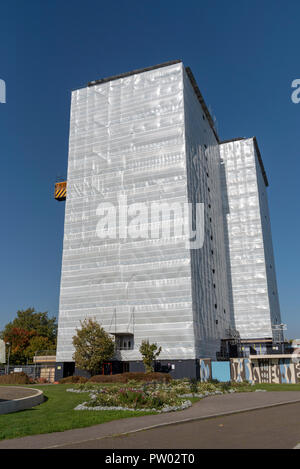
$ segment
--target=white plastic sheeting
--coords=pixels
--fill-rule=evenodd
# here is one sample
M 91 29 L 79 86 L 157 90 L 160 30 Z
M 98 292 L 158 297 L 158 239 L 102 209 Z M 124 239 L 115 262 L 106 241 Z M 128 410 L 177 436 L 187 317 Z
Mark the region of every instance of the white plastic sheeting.
M 184 72 L 185 133 L 189 201 L 204 203 L 205 211 L 205 239 L 202 249 L 191 250 L 191 259 L 193 294 L 194 318 L 196 357 L 215 357 L 220 348 L 220 339 L 227 338 L 227 331 L 233 324 L 233 320 L 229 302 L 229 268 L 226 257 L 224 226 L 225 221 L 222 201 L 221 186 L 221 163 L 218 143 L 205 114 L 197 99 L 189 78 Z
M 133 334 L 134 349 L 119 352 L 123 361 L 140 359 L 139 346 L 143 338 L 162 346 L 161 359 L 188 359 L 204 356 L 214 357 L 231 319 L 228 300 L 227 272 L 224 243 L 223 218 L 220 190 L 220 157 L 217 141 L 207 121 L 182 64 L 178 63 L 74 91 L 72 95 L 68 171 L 68 177 L 60 300 L 57 361 L 72 361 L 73 351 L 72 338 L 82 319 L 93 317 L 109 332 L 116 334 Z M 185 237 L 174 236 L 169 239 L 102 239 L 97 236 L 97 227 L 99 220 L 99 204 L 110 203 L 117 207 L 121 196 L 127 196 L 127 204 L 156 201 L 185 203 L 191 200 L 205 203 L 205 240 L 203 249 L 194 252 L 186 249 Z
M 221 156 L 225 166 L 223 187 L 228 203 L 228 212 L 227 216 L 228 228 L 234 315 L 236 328 L 239 332 L 242 339 L 272 338 L 272 324 L 277 324 L 281 322 L 275 271 L 266 187 L 253 138 L 224 143 L 220 145 Z
M 0 363 L 6 363 L 6 354 L 5 343 L 4 341 L 0 339 Z

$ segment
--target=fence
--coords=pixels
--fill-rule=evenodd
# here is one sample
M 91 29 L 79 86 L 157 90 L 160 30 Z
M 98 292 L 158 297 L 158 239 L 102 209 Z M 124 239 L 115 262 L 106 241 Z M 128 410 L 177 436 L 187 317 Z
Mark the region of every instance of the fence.
M 11 373 L 22 372 L 26 373 L 29 377 L 35 380 L 40 379 L 44 379 L 49 382 L 53 382 L 55 378 L 55 365 L 33 364 L 35 365 L 27 365 L 5 366 L 0 368 L 0 375 L 9 374 Z
M 248 358 L 233 358 L 226 362 L 215 362 L 209 359 L 200 359 L 200 377 L 201 381 L 207 381 L 211 379 L 216 379 L 220 381 L 234 381 L 238 382 L 247 381 L 251 383 L 284 383 L 293 384 L 300 383 L 300 355 L 270 355 L 252 356 Z

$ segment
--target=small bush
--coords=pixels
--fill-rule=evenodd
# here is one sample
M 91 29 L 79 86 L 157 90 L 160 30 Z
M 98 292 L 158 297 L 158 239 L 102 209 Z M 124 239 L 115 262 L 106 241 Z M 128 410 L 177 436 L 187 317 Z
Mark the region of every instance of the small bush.
M 217 379 L 211 378 L 213 379 L 211 379 L 206 382 L 216 385 L 214 384 L 218 384 L 221 382 Z
M 17 372 L 19 373 L 13 373 L 6 375 L 4 375 L 0 376 L 0 386 L 1 384 L 14 385 L 30 384 L 34 381 L 30 379 L 26 373 L 22 372 Z
M 228 382 L 221 382 L 218 384 L 218 388 L 223 392 L 228 392 L 231 387 L 232 387 L 230 381 Z
M 152 372 L 153 373 L 135 372 L 128 372 L 119 374 L 111 375 L 96 375 L 89 379 L 90 382 L 99 383 L 128 383 L 128 381 L 140 381 L 151 382 L 155 381 L 160 382 L 170 382 L 172 379 L 170 375 L 166 373 Z
M 231 387 L 237 389 L 235 390 L 242 389 L 243 389 L 248 386 L 251 386 L 251 383 L 249 381 L 245 380 L 240 382 L 232 381 L 231 382 Z
M 218 385 L 211 382 L 202 382 L 198 383 L 198 392 L 202 393 L 203 392 L 213 392 L 217 390 L 218 389 Z
M 35 383 L 40 384 L 45 384 L 49 383 L 49 380 L 48 379 L 43 377 L 38 377 L 40 378 L 36 378 L 34 381 Z
M 190 391 L 193 393 L 197 393 L 198 389 L 198 383 L 196 378 L 191 378 L 190 381 L 189 386 L 190 384 Z
M 59 384 L 63 384 L 74 383 L 72 384 L 81 383 L 85 383 L 89 380 L 87 378 L 80 376 L 68 376 L 70 377 L 61 378 L 63 379 L 59 380 Z

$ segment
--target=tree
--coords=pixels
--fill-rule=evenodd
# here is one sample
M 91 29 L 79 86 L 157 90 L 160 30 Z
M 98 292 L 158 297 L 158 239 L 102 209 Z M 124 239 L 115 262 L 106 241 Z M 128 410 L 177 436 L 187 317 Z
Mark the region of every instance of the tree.
M 55 347 L 51 341 L 46 337 L 40 336 L 33 336 L 30 340 L 29 344 L 25 350 L 25 355 L 28 359 L 32 361 L 32 360 L 35 355 L 46 351 L 50 354 L 50 353 L 54 355 L 55 355 Z
M 14 327 L 9 329 L 7 333 L 3 337 L 5 343 L 10 343 L 10 362 L 14 364 L 18 365 L 26 363 L 26 354 L 25 352 L 30 343 L 30 341 L 35 335 L 35 331 L 27 331 L 20 328 Z
M 115 348 L 113 339 L 109 335 L 97 322 L 91 319 L 86 319 L 80 322 L 81 326 L 81 329 L 76 329 L 76 334 L 73 338 L 73 344 L 75 348 L 75 352 L 73 356 L 77 367 L 81 369 L 86 370 L 92 375 L 99 373 L 100 366 L 104 361 L 109 360 L 113 357 Z
M 29 308 L 25 310 L 21 310 L 17 311 L 17 317 L 11 322 L 6 325 L 2 333 L 3 336 L 7 334 L 12 328 L 18 328 L 23 329 L 27 331 L 34 331 L 38 336 L 47 337 L 54 345 L 56 340 L 57 330 L 57 322 L 55 317 L 49 318 L 47 312 L 36 312 L 34 308 Z
M 143 340 L 142 342 L 139 350 L 142 355 L 146 373 L 153 372 L 154 370 L 154 362 L 161 352 L 162 348 L 157 346 L 158 345 L 154 343 L 150 345 L 149 340 Z
M 17 365 L 25 364 L 28 360 L 32 358 L 36 351 L 49 350 L 56 350 L 56 343 L 57 325 L 55 317 L 49 318 L 47 312 L 35 312 L 34 308 L 29 308 L 26 310 L 19 310 L 15 319 L 6 325 L 0 336 L 5 342 L 10 344 L 11 349 L 10 362 Z

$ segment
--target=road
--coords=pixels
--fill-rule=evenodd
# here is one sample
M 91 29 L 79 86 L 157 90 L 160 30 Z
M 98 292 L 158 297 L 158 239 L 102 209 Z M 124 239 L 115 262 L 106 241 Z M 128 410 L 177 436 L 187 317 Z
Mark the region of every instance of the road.
M 300 443 L 300 403 L 296 403 L 220 417 L 184 423 L 142 431 L 124 436 L 110 437 L 68 444 L 60 448 L 77 449 L 147 449 L 151 448 L 158 449 L 265 449 L 291 449 Z

